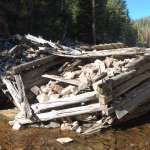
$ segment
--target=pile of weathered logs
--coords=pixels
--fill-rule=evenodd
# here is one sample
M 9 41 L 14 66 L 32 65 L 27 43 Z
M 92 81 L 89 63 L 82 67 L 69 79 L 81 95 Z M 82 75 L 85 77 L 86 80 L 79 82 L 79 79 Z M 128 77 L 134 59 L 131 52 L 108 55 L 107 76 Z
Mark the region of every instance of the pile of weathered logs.
M 14 120 L 10 122 L 14 129 L 18 129 L 22 126 L 29 125 L 41 127 L 46 127 L 59 126 L 60 123 L 62 129 L 76 130 L 78 133 L 83 132 L 83 134 L 90 134 L 96 132 L 113 124 L 122 122 L 139 116 L 149 111 L 150 111 L 150 106 L 149 102 L 150 94 L 150 60 L 149 49 L 139 48 L 135 47 L 127 48 L 124 44 L 118 43 L 107 44 L 91 46 L 90 49 L 82 46 L 72 47 L 63 46 L 58 43 L 54 43 L 50 41 L 47 41 L 40 37 L 35 37 L 31 35 L 25 35 L 24 44 L 28 45 L 28 48 L 33 49 L 33 52 L 38 52 L 38 57 L 30 59 L 22 60 L 22 54 L 18 54 L 20 56 L 18 65 L 14 63 L 7 68 L 3 68 L 3 73 L 0 75 L 3 83 L 3 90 L 10 94 L 15 105 L 20 111 Z M 18 51 L 23 51 L 24 54 L 29 49 L 22 50 L 22 48 L 18 50 L 13 51 L 15 58 Z M 4 55 L 7 62 L 11 58 Z

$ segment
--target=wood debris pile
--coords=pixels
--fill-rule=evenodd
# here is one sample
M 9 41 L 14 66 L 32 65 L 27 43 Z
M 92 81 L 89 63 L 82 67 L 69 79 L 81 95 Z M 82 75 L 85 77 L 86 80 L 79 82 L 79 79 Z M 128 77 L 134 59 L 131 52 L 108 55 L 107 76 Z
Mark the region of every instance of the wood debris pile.
M 29 49 L 33 49 L 34 54 L 39 54 L 27 60 L 26 62 L 21 59 L 19 64 L 14 64 L 8 69 L 4 69 L 3 73 L 1 77 L 3 83 L 7 89 L 3 88 L 3 91 L 7 91 L 11 96 L 15 105 L 21 111 L 14 120 L 10 122 L 14 129 L 18 129 L 23 126 L 27 125 L 47 127 L 59 126 L 61 123 L 61 129 L 75 130 L 79 133 L 88 134 L 94 133 L 113 124 L 131 119 L 139 116 L 149 111 L 150 111 L 150 106 L 149 102 L 150 94 L 150 60 L 149 49 L 133 47 L 129 48 L 120 43 L 116 43 L 91 46 L 90 48 L 86 46 L 70 47 L 65 46 L 30 35 L 26 35 L 24 44 L 30 45 Z M 27 48 L 23 53 L 27 54 L 28 50 Z M 19 47 L 19 51 L 23 49 Z M 32 102 L 28 101 L 32 98 Z

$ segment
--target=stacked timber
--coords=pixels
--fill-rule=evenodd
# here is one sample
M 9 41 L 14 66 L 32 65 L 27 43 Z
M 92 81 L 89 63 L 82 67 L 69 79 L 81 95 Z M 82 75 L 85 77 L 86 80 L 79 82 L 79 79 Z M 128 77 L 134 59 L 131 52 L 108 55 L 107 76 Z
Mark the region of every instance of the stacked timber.
M 88 51 L 81 47 L 69 47 L 50 41 L 44 40 L 43 38 L 30 35 L 26 35 L 25 38 L 31 48 L 33 45 L 35 50 L 44 55 L 28 60 L 27 57 L 23 57 L 25 62 L 20 59 L 18 64 L 16 63 L 7 67 L 8 69 L 3 68 L 3 73 L 1 76 L 2 81 L 12 98 L 15 105 L 20 111 L 13 121 L 10 122 L 14 129 L 18 129 L 29 124 L 30 126 L 35 125 L 40 127 L 42 122 L 42 127 L 47 127 L 47 123 L 51 124 L 55 122 L 55 124 L 61 124 L 62 129 L 66 128 L 87 134 L 95 133 L 116 123 L 135 118 L 149 111 L 150 111 L 149 101 L 150 95 L 150 60 L 149 49 L 134 47 L 129 48 L 120 43 L 112 44 L 105 44 L 105 48 L 100 45 L 93 46 L 93 50 Z M 29 93 L 33 95 L 34 101 L 30 102 L 29 99 Z M 4 66 L 6 65 L 9 59 L 5 59 Z M 23 54 L 26 54 L 27 50 L 23 50 Z

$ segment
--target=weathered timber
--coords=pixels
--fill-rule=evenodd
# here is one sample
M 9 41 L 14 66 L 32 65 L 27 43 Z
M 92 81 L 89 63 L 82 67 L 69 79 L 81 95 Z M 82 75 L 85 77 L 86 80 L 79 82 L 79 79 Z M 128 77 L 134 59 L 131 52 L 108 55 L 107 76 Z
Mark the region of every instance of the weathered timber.
M 15 79 L 18 91 L 19 97 L 21 98 L 21 102 L 22 112 L 25 118 L 29 118 L 29 120 L 32 116 L 32 111 L 29 103 L 26 96 L 24 87 L 22 79 L 20 75 L 15 75 Z
M 107 116 L 109 117 L 105 117 L 98 121 L 94 124 L 92 124 L 94 125 L 85 131 L 83 131 L 85 132 L 81 134 L 85 135 L 89 135 L 93 134 L 97 132 L 100 132 L 102 129 L 110 127 L 114 120 L 114 117 L 112 116 Z
M 15 85 L 16 84 L 12 82 L 4 77 L 0 77 L 2 78 L 2 81 L 6 86 L 9 92 L 13 99 L 13 101 L 16 107 L 21 111 L 22 111 L 21 103 L 21 99 L 19 95 L 18 96 L 18 91 Z
M 80 82 L 74 79 L 66 79 L 60 76 L 55 75 L 51 75 L 45 74 L 43 75 L 42 76 L 42 77 L 52 79 L 50 80 L 54 80 L 65 83 L 77 86 L 81 83 Z
M 139 84 L 143 81 L 149 78 L 150 78 L 150 72 L 148 71 L 144 72 L 144 73 L 134 77 L 134 78 L 131 79 L 119 86 L 114 89 L 113 90 L 113 98 L 115 98 L 123 94 Z
M 148 101 L 149 101 L 150 95 L 150 80 L 148 80 L 146 81 L 125 95 L 125 96 L 121 101 L 120 99 L 120 103 L 116 106 L 115 107 L 115 112 L 117 116 L 118 119 L 120 119 L 126 115 L 130 112 L 132 111 L 140 105 Z
M 118 75 L 113 77 L 110 79 L 112 82 L 112 87 L 114 88 L 133 78 L 136 76 L 138 76 L 138 75 L 143 73 L 147 70 L 150 70 L 150 63 L 145 63 L 143 66 L 138 69 L 135 70 L 134 68 L 133 70 L 126 72 L 124 72 Z
M 124 43 L 111 43 L 109 44 L 101 44 L 95 45 L 91 47 L 92 49 L 101 50 L 112 49 L 116 48 L 114 49 L 120 48 L 124 48 L 125 47 Z
M 130 48 L 114 49 L 109 50 L 97 51 L 86 51 L 86 53 L 75 55 L 71 54 L 66 54 L 58 52 L 54 50 L 55 51 L 50 50 L 50 53 L 54 55 L 59 56 L 73 58 L 97 58 L 111 56 L 135 56 L 140 54 L 144 54 L 144 50 L 136 47 L 132 47 L 134 48 Z
M 147 58 L 150 58 L 145 56 L 141 56 L 137 59 L 136 57 L 135 60 L 127 64 L 125 67 L 129 69 L 128 70 L 139 68 L 143 65 L 147 63 L 148 62 L 150 62 L 150 59 Z
M 38 117 L 40 121 L 46 121 L 50 120 L 57 119 L 65 117 L 80 115 L 89 113 L 98 112 L 105 109 L 104 107 L 101 107 L 99 103 L 95 103 L 95 104 L 86 105 L 86 106 L 75 107 L 67 109 L 59 110 L 54 110 L 50 112 L 45 113 L 37 114 L 37 118 Z M 24 125 L 22 124 L 27 124 L 32 123 L 34 122 L 29 119 L 27 119 L 21 118 L 23 119 L 18 119 L 17 121 L 18 123 Z
M 148 102 L 149 103 L 145 103 L 141 105 L 140 105 L 135 109 L 131 112 L 119 120 L 117 120 L 116 124 L 123 123 L 133 119 L 135 119 L 143 115 L 145 115 L 145 114 L 150 112 L 150 103 Z
M 107 72 L 102 72 L 101 74 L 96 76 L 96 77 L 93 78 L 95 79 L 92 79 L 94 83 L 99 81 L 100 80 L 101 80 L 107 76 Z
M 56 100 L 51 100 L 48 102 L 44 103 L 40 103 L 34 104 L 31 106 L 34 111 L 35 112 L 37 112 L 35 113 L 39 112 L 52 109 L 62 106 L 64 106 L 65 108 L 65 106 L 74 104 L 86 102 L 95 100 L 96 98 L 96 93 L 94 90 L 93 92 L 89 92 L 81 94 L 74 96 L 67 97 L 55 99 Z
M 50 56 L 42 58 L 35 60 L 34 60 L 30 62 L 19 65 L 12 68 L 12 73 L 14 74 L 18 74 L 22 72 L 22 71 L 29 70 L 31 69 L 45 64 L 48 63 L 54 62 L 54 61 L 56 58 L 56 56 Z
M 32 116 L 32 112 L 30 106 L 26 97 L 23 83 L 20 75 L 15 75 L 15 82 L 5 78 L 6 77 L 2 77 L 2 80 L 3 82 L 6 86 L 9 92 L 13 99 L 15 105 L 20 111 L 25 118 L 31 118 Z

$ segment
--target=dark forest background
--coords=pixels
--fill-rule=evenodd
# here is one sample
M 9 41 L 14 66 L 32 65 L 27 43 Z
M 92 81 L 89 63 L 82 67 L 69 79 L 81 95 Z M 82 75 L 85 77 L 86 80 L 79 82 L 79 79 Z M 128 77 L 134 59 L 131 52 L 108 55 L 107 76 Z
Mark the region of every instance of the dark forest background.
M 3 1 L 0 1 L 0 32 L 1 36 L 8 36 L 14 34 L 26 34 L 28 33 L 36 35 L 40 35 L 47 39 L 63 41 L 70 40 L 96 44 L 94 43 L 114 42 L 118 42 L 118 41 L 126 43 L 130 45 L 140 44 L 141 45 L 145 45 L 145 39 L 141 35 L 143 31 L 140 31 L 141 25 L 140 21 L 131 21 L 129 16 L 128 11 L 125 0 L 12 0 L 7 0 Z

